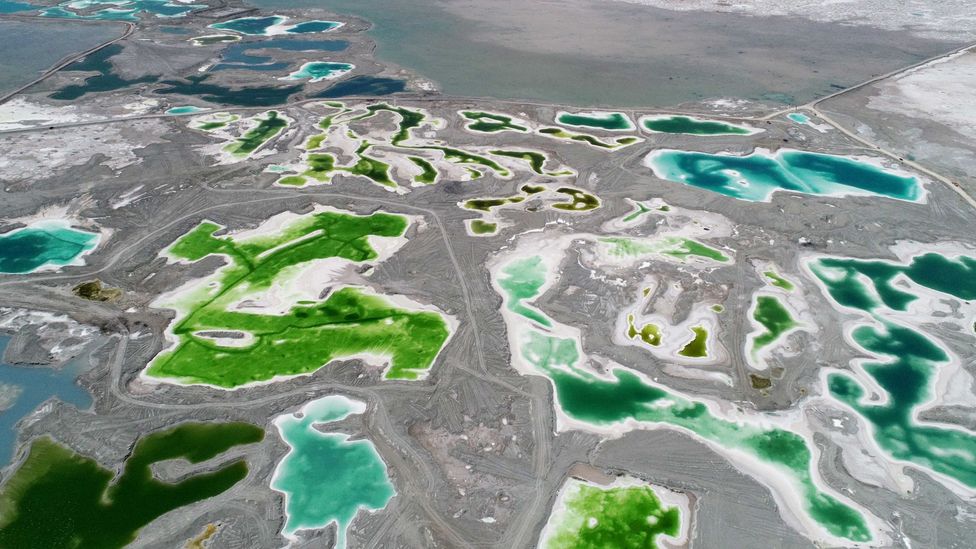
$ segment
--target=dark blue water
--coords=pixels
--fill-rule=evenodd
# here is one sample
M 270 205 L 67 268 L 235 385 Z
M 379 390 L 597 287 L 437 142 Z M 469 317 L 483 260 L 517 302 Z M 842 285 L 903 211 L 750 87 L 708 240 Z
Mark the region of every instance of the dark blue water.
M 364 76 L 354 77 L 338 83 L 323 91 L 311 96 L 318 98 L 339 98 L 349 96 L 381 96 L 404 92 L 406 83 L 402 80 L 384 77 Z
M 121 52 L 123 47 L 118 44 L 112 44 L 65 67 L 62 71 L 95 72 L 100 74 L 86 78 L 82 84 L 74 84 L 66 86 L 48 96 L 53 99 L 64 100 L 72 100 L 77 99 L 89 93 L 109 91 L 126 88 L 138 84 L 155 82 L 159 76 L 149 75 L 135 79 L 127 80 L 114 73 L 110 58 Z
M 88 360 L 84 357 L 75 360 L 60 369 L 40 367 L 24 367 L 11 365 L 4 362 L 2 356 L 10 340 L 9 336 L 0 335 L 0 384 L 18 386 L 22 390 L 10 409 L 0 411 L 0 464 L 7 464 L 13 455 L 16 442 L 16 424 L 50 398 L 55 397 L 80 409 L 88 409 L 92 404 L 92 396 L 76 383 L 76 379 L 88 367 Z

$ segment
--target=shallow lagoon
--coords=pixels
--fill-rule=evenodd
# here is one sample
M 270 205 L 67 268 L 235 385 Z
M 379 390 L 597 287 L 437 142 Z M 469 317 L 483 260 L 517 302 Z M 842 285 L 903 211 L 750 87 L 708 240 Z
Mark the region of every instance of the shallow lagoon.
M 19 391 L 10 408 L 0 411 L 0 464 L 6 464 L 14 452 L 17 434 L 16 425 L 21 419 L 32 412 L 44 402 L 53 397 L 72 405 L 81 410 L 88 409 L 92 403 L 92 396 L 77 383 L 76 379 L 89 366 L 84 358 L 78 358 L 59 368 L 54 368 L 31 366 L 17 366 L 5 363 L 2 358 L 10 339 L 9 336 L 0 335 L 0 385 L 16 387 Z
M 747 201 L 768 201 L 773 193 L 782 190 L 798 192 L 805 194 L 834 196 L 863 195 L 883 196 L 906 201 L 921 201 L 924 196 L 923 188 L 915 177 L 881 167 L 855 158 L 787 149 L 782 149 L 774 153 L 759 150 L 744 156 L 663 149 L 651 153 L 644 162 L 658 178 L 697 187 Z
M 277 9 L 319 8 L 364 18 L 374 24 L 368 33 L 377 43 L 377 58 L 416 71 L 437 83 L 445 93 L 464 96 L 539 100 L 569 105 L 631 107 L 666 106 L 715 97 L 739 97 L 800 104 L 836 90 L 833 85 L 848 86 L 953 48 L 945 43 L 914 38 L 903 33 L 860 27 L 852 33 L 849 26 L 780 17 L 766 18 L 758 25 L 755 17 L 727 13 L 681 12 L 600 0 L 543 3 L 539 0 L 494 0 L 490 9 L 472 0 L 254 0 L 248 3 L 270 11 Z
M 96 247 L 100 238 L 98 234 L 72 229 L 69 223 L 58 220 L 46 220 L 0 235 L 0 273 L 25 274 L 50 267 L 57 267 L 74 264 L 80 256 Z
M 134 22 L 139 20 L 139 14 L 146 13 L 162 18 L 173 18 L 182 17 L 194 10 L 205 7 L 205 4 L 196 4 L 167 0 L 70 0 L 41 10 L 41 15 L 45 17 L 75 19 L 117 21 L 129 21 Z
M 383 509 L 395 494 L 395 489 L 389 479 L 386 466 L 372 443 L 366 440 L 350 440 L 350 435 L 341 433 L 325 433 L 318 429 L 323 425 L 341 420 L 351 415 L 365 413 L 365 403 L 334 395 L 310 402 L 301 409 L 300 415 L 286 414 L 278 417 L 274 422 L 281 436 L 291 449 L 276 468 L 271 484 L 272 488 L 285 494 L 286 521 L 283 532 L 286 537 L 293 537 L 298 530 L 322 528 L 335 521 L 337 527 L 337 548 L 346 548 L 346 531 L 361 509 L 372 511 Z

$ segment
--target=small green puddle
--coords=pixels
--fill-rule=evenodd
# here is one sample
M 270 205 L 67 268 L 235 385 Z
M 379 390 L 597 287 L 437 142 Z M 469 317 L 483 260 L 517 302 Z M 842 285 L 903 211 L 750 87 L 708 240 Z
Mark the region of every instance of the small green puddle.
M 756 322 L 766 330 L 754 338 L 752 351 L 753 357 L 762 349 L 777 341 L 782 335 L 798 325 L 778 298 L 774 296 L 758 296 L 753 317 Z
M 780 275 L 776 272 L 772 270 L 768 270 L 763 273 L 766 278 L 769 279 L 769 283 L 774 286 L 789 291 L 793 291 L 795 288 L 794 284 Z
M 557 193 L 566 195 L 572 200 L 569 202 L 557 202 L 551 206 L 555 209 L 573 211 L 589 211 L 597 208 L 601 205 L 599 199 L 593 195 L 579 189 L 568 187 L 561 187 L 556 189 Z
M 703 358 L 708 356 L 707 349 L 708 330 L 703 326 L 695 326 L 690 328 L 694 335 L 693 339 L 684 346 L 678 353 L 681 356 L 692 358 Z
M 645 324 L 638 328 L 635 323 L 635 317 L 632 313 L 628 317 L 628 324 L 627 335 L 629 339 L 633 340 L 639 337 L 642 342 L 655 347 L 660 345 L 662 340 L 662 335 L 660 329 L 656 324 L 650 323 Z
M 478 219 L 468 220 L 468 227 L 471 233 L 475 235 L 482 236 L 495 234 L 498 230 L 498 224 L 494 222 L 490 222 Z
M 436 183 L 439 174 L 435 167 L 428 161 L 420 157 L 412 156 L 408 157 L 408 159 L 423 171 L 413 178 L 415 182 L 427 185 Z

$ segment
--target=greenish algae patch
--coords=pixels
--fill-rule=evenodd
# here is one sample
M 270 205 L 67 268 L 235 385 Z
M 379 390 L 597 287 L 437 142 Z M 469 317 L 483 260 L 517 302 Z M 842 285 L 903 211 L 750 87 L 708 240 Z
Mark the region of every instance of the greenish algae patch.
M 345 549 L 347 530 L 361 509 L 370 512 L 382 510 L 395 494 L 386 466 L 372 443 L 366 440 L 351 440 L 349 434 L 321 432 L 320 427 L 366 411 L 366 404 L 340 396 L 332 395 L 310 402 L 303 407 L 298 414 L 287 414 L 277 417 L 274 422 L 280 435 L 290 448 L 277 467 L 271 482 L 271 488 L 285 494 L 285 508 L 286 518 L 283 534 L 294 541 L 299 530 L 323 528 L 333 522 L 337 527 L 336 548 Z
M 937 253 L 923 253 L 913 257 L 906 263 L 827 257 L 813 260 L 807 265 L 827 294 L 842 307 L 861 311 L 865 319 L 851 331 L 851 338 L 860 349 L 874 357 L 860 363 L 858 376 L 838 371 L 827 376 L 829 393 L 871 424 L 874 439 L 882 449 L 896 459 L 906 461 L 949 478 L 971 489 L 976 488 L 976 436 L 955 426 L 917 418 L 917 410 L 933 397 L 934 383 L 939 368 L 948 366 L 951 358 L 939 343 L 920 330 L 894 321 L 889 311 L 906 312 L 910 304 L 923 297 L 895 282 L 902 275 L 922 287 L 965 301 L 976 300 L 976 258 L 961 255 L 953 258 Z M 867 399 L 867 382 L 885 392 L 881 399 Z M 861 375 L 867 376 L 869 381 L 860 379 Z
M 723 306 L 719 304 L 711 305 L 711 309 L 713 312 L 720 313 L 724 312 L 724 306 Z
M 491 113 L 479 111 L 461 111 L 460 114 L 471 122 L 466 123 L 465 129 L 481 133 L 495 133 L 505 131 L 528 132 L 529 128 L 514 123 L 512 117 L 495 113 Z
M 672 116 L 664 115 L 662 116 L 646 116 L 641 119 L 641 124 L 644 129 L 656 133 L 685 134 L 703 136 L 730 135 L 751 135 L 763 131 L 754 128 L 718 121 L 701 119 L 693 117 L 676 115 Z
M 681 356 L 691 358 L 704 358 L 708 356 L 707 342 L 708 340 L 708 330 L 703 326 L 694 326 L 690 328 L 693 334 L 693 339 L 684 345 L 678 353 Z
M 216 34 L 218 35 L 208 35 L 195 37 L 190 39 L 195 46 L 202 46 L 222 43 L 237 42 L 242 38 L 238 35 Z
M 99 234 L 73 229 L 68 222 L 57 220 L 38 221 L 22 229 L 16 229 L 0 235 L 0 273 L 19 274 L 26 274 L 52 267 L 58 267 L 76 264 L 81 257 L 95 248 L 100 240 Z
M 660 500 L 652 487 L 646 485 L 601 487 L 571 480 L 561 501 L 561 508 L 555 511 L 540 546 L 546 549 L 589 549 L 593 548 L 642 549 L 658 547 L 656 539 L 661 536 L 676 538 L 681 532 L 681 512 L 678 506 L 665 506 Z
M 482 198 L 466 200 L 463 204 L 463 208 L 485 212 L 489 212 L 493 209 L 499 207 L 509 204 L 514 204 L 522 202 L 524 198 L 520 196 L 512 196 L 514 197 L 500 198 Z
M 450 335 L 449 326 L 440 312 L 410 310 L 395 306 L 382 296 L 372 295 L 357 287 L 336 288 L 325 298 L 310 304 L 297 304 L 275 315 L 236 306 L 276 286 L 291 284 L 309 262 L 337 257 L 357 264 L 377 259 L 378 255 L 369 242 L 370 237 L 401 237 L 409 224 L 404 216 L 382 213 L 360 216 L 327 210 L 301 217 L 276 233 L 239 242 L 231 236 L 214 236 L 221 226 L 205 221 L 168 248 L 168 256 L 193 263 L 211 255 L 223 255 L 229 263 L 209 278 L 211 286 L 195 286 L 178 294 L 170 305 L 181 313 L 170 329 L 176 345 L 156 356 L 145 371 L 149 376 L 193 384 L 206 384 L 229 389 L 282 377 L 312 373 L 333 360 L 367 353 L 390 359 L 390 365 L 384 376 L 389 379 L 415 379 L 424 376 Z M 247 345 L 220 345 L 218 341 L 197 335 L 206 332 L 234 332 L 247 335 L 251 340 Z
M 629 222 L 633 221 L 642 216 L 652 211 L 650 208 L 641 202 L 634 201 L 634 209 L 621 220 L 624 222 Z
M 751 353 L 754 358 L 759 352 L 782 338 L 785 334 L 799 325 L 793 318 L 777 296 L 761 295 L 757 297 L 753 313 L 753 320 L 764 329 L 752 339 Z
M 639 257 L 654 254 L 658 254 L 684 261 L 697 257 L 723 263 L 731 262 L 731 258 L 719 250 L 691 239 L 679 237 L 664 237 L 657 239 L 644 239 L 625 237 L 600 237 L 599 242 L 609 245 L 608 254 L 612 256 L 623 257 Z
M 255 117 L 258 123 L 256 127 L 246 133 L 234 143 L 225 147 L 225 151 L 230 153 L 235 156 L 240 157 L 248 156 L 254 152 L 283 130 L 288 125 L 288 121 L 284 117 L 280 117 L 276 111 L 270 111 L 265 114 L 265 118 Z
M 499 228 L 497 222 L 491 222 L 480 219 L 473 219 L 471 220 L 467 220 L 467 227 L 470 234 L 477 236 L 486 236 L 496 234 Z
M 363 120 L 375 116 L 378 112 L 385 111 L 396 114 L 400 119 L 398 126 L 398 130 L 391 138 L 391 144 L 395 146 L 401 146 L 402 142 L 410 139 L 412 130 L 420 126 L 426 119 L 426 115 L 418 110 L 414 110 L 402 107 L 397 107 L 382 103 L 367 106 L 365 114 L 355 117 L 351 121 Z
M 567 195 L 571 200 L 568 202 L 558 202 L 552 205 L 552 208 L 561 210 L 572 211 L 589 211 L 600 207 L 600 202 L 597 197 L 582 190 L 569 187 L 560 187 L 555 190 L 560 194 Z
M 634 340 L 638 338 L 646 344 L 657 347 L 662 343 L 662 337 L 660 327 L 653 323 L 648 323 L 644 324 L 638 328 L 635 323 L 635 318 L 633 314 L 629 314 L 627 318 L 628 322 L 627 335 L 629 339 Z
M 762 274 L 769 280 L 769 284 L 787 291 L 792 291 L 795 289 L 795 285 L 787 279 L 778 274 L 776 271 L 768 270 Z
M 263 439 L 264 431 L 259 427 L 245 423 L 187 423 L 168 430 L 151 434 L 138 441 L 118 478 L 114 470 L 105 469 L 93 459 L 77 454 L 46 437 L 35 439 L 25 462 L 9 478 L 0 497 L 0 547 L 80 547 L 119 548 L 131 543 L 143 527 L 159 517 L 181 507 L 219 495 L 246 477 L 248 469 L 246 463 L 240 459 L 222 464 L 207 472 L 192 474 L 176 482 L 164 482 L 154 476 L 152 466 L 163 461 L 181 458 L 195 464 L 215 458 L 235 446 L 257 442 Z
M 560 112 L 556 118 L 556 122 L 566 126 L 593 128 L 611 131 L 624 131 L 633 130 L 634 126 L 630 119 L 626 114 L 619 112 L 602 112 L 576 113 Z
M 355 153 L 358 159 L 354 164 L 345 166 L 337 166 L 335 157 L 327 153 L 313 153 L 306 155 L 305 161 L 308 168 L 300 175 L 324 183 L 329 183 L 337 172 L 366 178 L 373 182 L 388 188 L 396 188 L 398 184 L 390 177 L 390 165 L 364 153 L 371 147 L 370 143 L 363 141 Z M 302 185 L 307 182 L 304 178 L 300 181 L 291 178 L 295 176 L 286 176 L 277 182 L 282 185 Z
M 525 184 L 518 189 L 523 193 L 528 195 L 532 195 L 541 193 L 547 190 L 546 186 L 540 185 Z

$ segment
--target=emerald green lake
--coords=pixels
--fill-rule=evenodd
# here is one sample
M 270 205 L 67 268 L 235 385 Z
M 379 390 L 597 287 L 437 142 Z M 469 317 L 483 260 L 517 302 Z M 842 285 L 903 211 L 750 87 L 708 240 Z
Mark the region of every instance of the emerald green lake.
M 141 528 L 170 511 L 223 493 L 246 476 L 248 469 L 246 463 L 239 459 L 221 465 L 209 472 L 191 474 L 177 482 L 163 482 L 154 476 L 151 465 L 180 457 L 192 463 L 200 463 L 216 457 L 235 446 L 257 442 L 263 439 L 264 431 L 256 426 L 244 423 L 189 423 L 146 436 L 137 442 L 120 475 L 103 467 L 93 459 L 76 453 L 46 437 L 37 439 L 32 443 L 27 461 L 10 476 L 0 495 L 0 546 L 49 548 L 76 547 L 104 549 L 122 547 L 133 541 Z
M 576 113 L 560 112 L 555 119 L 560 124 L 568 126 L 592 128 L 613 131 L 620 131 L 633 130 L 634 126 L 630 119 L 623 113 L 617 112 L 606 112 Z
M 365 413 L 366 404 L 340 396 L 328 396 L 306 404 L 299 414 L 285 414 L 274 420 L 279 433 L 290 449 L 276 469 L 271 484 L 272 488 L 285 494 L 286 521 L 283 532 L 285 536 L 294 539 L 297 530 L 322 528 L 333 522 L 337 524 L 337 549 L 346 548 L 346 531 L 360 510 L 376 511 L 384 508 L 396 492 L 388 477 L 387 468 L 372 443 L 366 440 L 351 440 L 348 434 L 322 432 L 318 428 L 352 415 Z
M 49 267 L 56 267 L 74 264 L 79 257 L 95 248 L 101 238 L 98 234 L 72 229 L 66 221 L 48 220 L 31 224 L 30 226 L 0 234 L 0 273 L 25 274 Z
M 647 116 L 642 118 L 640 122 L 643 128 L 654 133 L 661 133 L 684 134 L 704 136 L 727 135 L 751 135 L 760 131 L 749 127 L 718 121 L 701 119 L 685 116 L 666 116 Z

